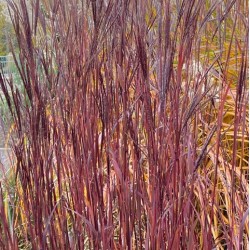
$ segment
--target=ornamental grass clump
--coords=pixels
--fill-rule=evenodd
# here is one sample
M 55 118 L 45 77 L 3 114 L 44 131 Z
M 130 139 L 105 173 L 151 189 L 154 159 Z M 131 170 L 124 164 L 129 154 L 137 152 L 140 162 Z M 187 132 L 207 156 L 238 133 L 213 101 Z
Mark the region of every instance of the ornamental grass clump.
M 11 128 L 8 138 L 14 155 L 12 167 L 2 175 L 0 195 L 0 248 L 5 249 L 207 249 L 247 249 L 249 236 L 248 219 L 248 151 L 249 147 L 248 134 L 248 22 L 247 3 L 243 1 L 214 1 L 210 0 L 164 1 L 107 0 L 103 1 L 57 0 L 7 0 L 10 14 L 19 49 L 11 48 L 19 76 L 17 82 L 0 74 L 1 91 L 9 112 L 7 117 Z

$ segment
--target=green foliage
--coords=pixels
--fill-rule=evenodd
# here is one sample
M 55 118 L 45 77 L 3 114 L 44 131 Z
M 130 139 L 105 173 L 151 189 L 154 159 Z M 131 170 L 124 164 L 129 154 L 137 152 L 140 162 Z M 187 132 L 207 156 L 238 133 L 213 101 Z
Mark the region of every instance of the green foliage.
M 0 4 L 0 56 L 4 56 L 8 54 L 9 52 L 8 37 L 13 38 L 14 36 L 14 32 L 12 24 L 8 21 L 4 13 L 4 8 L 5 8 L 3 4 Z

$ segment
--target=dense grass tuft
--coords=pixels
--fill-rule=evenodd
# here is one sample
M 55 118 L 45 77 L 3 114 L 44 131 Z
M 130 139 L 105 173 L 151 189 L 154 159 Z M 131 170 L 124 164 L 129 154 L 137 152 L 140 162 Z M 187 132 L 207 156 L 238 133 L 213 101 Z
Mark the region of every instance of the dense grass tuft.
M 247 3 L 243 1 L 182 0 L 166 1 L 105 0 L 101 1 L 60 0 L 7 0 L 18 44 L 18 52 L 12 51 L 21 80 L 18 84 L 11 78 L 0 77 L 1 90 L 9 111 L 9 122 L 12 126 L 9 136 L 15 162 L 10 170 L 2 174 L 0 196 L 0 249 L 7 249 L 229 249 L 247 249 L 249 233 L 248 222 L 248 134 L 248 22 Z

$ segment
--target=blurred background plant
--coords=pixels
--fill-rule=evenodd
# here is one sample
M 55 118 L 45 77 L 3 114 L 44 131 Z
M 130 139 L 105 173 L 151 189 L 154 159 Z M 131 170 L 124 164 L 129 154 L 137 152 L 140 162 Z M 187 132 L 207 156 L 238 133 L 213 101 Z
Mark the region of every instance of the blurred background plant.
M 16 45 L 15 36 L 14 30 L 11 22 L 9 16 L 6 1 L 0 1 L 0 56 L 5 56 L 9 54 L 11 50 L 10 51 L 9 43 L 9 39 L 12 39 L 14 46 Z

